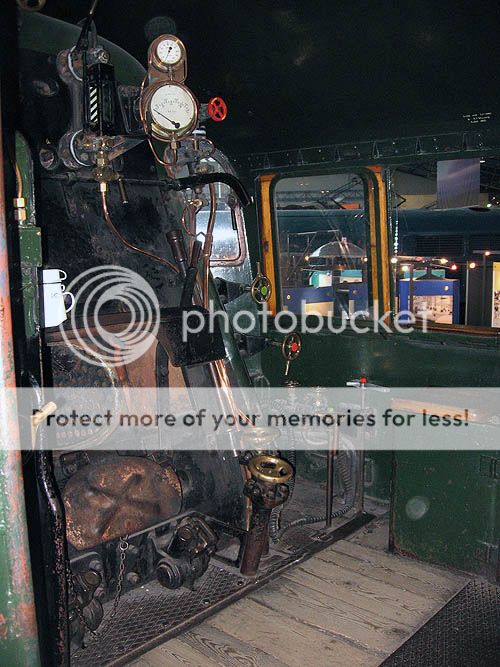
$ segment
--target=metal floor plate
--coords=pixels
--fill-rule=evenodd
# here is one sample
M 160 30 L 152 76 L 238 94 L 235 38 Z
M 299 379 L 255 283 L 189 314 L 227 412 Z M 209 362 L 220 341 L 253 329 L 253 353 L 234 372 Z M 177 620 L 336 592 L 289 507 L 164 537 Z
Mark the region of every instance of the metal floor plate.
M 165 590 L 158 582 L 152 582 L 123 595 L 115 617 L 109 628 L 95 639 L 90 638 L 86 647 L 73 653 L 71 657 L 71 667 L 115 667 L 126 664 L 146 651 L 171 638 L 241 597 L 310 555 L 347 536 L 373 519 L 373 515 L 365 513 L 354 517 L 327 534 L 319 530 L 320 541 L 309 539 L 302 547 L 301 551 L 289 555 L 272 553 L 263 561 L 263 570 L 258 578 L 243 577 L 214 558 L 210 567 L 197 583 L 195 591 L 180 589 L 176 591 Z M 108 614 L 112 602 L 104 606 Z
M 480 580 L 472 580 L 460 592 L 394 653 L 382 663 L 381 667 L 492 667 L 500 663 L 500 588 Z
M 110 628 L 95 640 L 90 639 L 87 647 L 72 654 L 72 664 L 76 667 L 93 667 L 112 664 L 126 656 L 130 656 L 136 648 L 146 646 L 154 639 L 218 603 L 248 585 L 251 581 L 221 568 L 211 566 L 200 582 L 199 588 L 195 591 L 167 591 L 158 582 L 153 582 L 131 592 L 124 596 L 119 606 L 117 614 Z

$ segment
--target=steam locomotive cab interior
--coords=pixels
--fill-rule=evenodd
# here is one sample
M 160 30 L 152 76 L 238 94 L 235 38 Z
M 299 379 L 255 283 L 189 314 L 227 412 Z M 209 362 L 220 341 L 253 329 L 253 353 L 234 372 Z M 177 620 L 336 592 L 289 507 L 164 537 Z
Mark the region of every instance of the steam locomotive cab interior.
M 106 0 L 87 2 L 78 24 L 60 20 L 64 10 L 24 0 L 7 4 L 1 66 L 3 220 L 0 244 L 2 415 L 2 458 L 0 571 L 5 574 L 5 596 L 0 590 L 0 633 L 6 665 L 55 666 L 182 664 L 171 643 L 229 605 L 241 610 L 246 598 L 307 628 L 304 643 L 311 664 L 457 664 L 455 655 L 403 662 L 405 642 L 456 595 L 479 595 L 474 623 L 489 614 L 492 621 L 482 635 L 483 657 L 462 664 L 486 664 L 499 647 L 498 586 L 500 571 L 499 451 L 470 447 L 469 431 L 457 436 L 458 447 L 397 447 L 382 430 L 381 415 L 395 409 L 443 418 L 457 397 L 412 400 L 390 394 L 393 388 L 497 387 L 500 381 L 497 341 L 500 281 L 494 237 L 497 148 L 471 130 L 456 148 L 436 134 L 431 149 L 422 138 L 318 147 L 304 134 L 294 150 L 265 150 L 256 133 L 254 150 L 238 151 L 238 132 L 224 125 L 239 101 L 199 79 L 219 53 L 190 48 L 203 34 L 200 24 L 182 13 L 150 19 L 140 60 L 100 34 L 99 16 L 106 13 Z M 348 631 L 306 613 L 308 589 L 330 619 L 337 585 L 344 584 L 363 600 L 364 576 L 393 588 L 414 566 L 425 587 L 437 586 L 433 606 L 400 583 L 416 608 L 396 607 L 393 630 L 367 628 L 383 608 L 383 593 L 366 607 Z M 442 183 L 443 162 L 478 163 L 482 201 L 465 209 L 457 197 L 443 212 L 432 205 Z M 280 649 L 267 645 L 264 629 L 245 664 L 298 665 Z M 296 566 L 320 562 L 331 592 L 297 579 Z M 497 417 L 483 418 L 476 402 L 471 423 L 489 442 L 497 437 Z M 237 664 L 198 646 L 187 664 Z M 484 234 L 456 249 L 445 242 L 463 217 L 464 234 Z M 315 656 L 315 638 L 325 631 L 337 647 Z M 290 571 L 284 612 L 273 586 Z M 160 663 L 148 662 L 148 651 L 167 646 Z M 208 431 L 211 405 L 225 418 Z M 358 333 L 357 327 L 378 320 L 382 329 Z M 315 318 L 330 319 L 338 329 L 323 327 Z M 408 572 L 392 575 L 391 561 Z M 329 388 L 344 391 L 334 404 Z M 232 639 L 246 642 L 240 627 Z M 263 424 L 259 410 L 271 412 Z

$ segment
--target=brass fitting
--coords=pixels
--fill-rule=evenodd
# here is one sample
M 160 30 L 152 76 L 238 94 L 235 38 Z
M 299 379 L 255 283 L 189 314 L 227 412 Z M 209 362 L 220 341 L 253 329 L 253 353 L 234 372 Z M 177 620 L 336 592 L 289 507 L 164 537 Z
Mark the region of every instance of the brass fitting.
M 14 217 L 16 221 L 21 223 L 25 222 L 27 218 L 26 205 L 26 198 L 22 197 L 17 197 L 13 199 L 14 211 Z

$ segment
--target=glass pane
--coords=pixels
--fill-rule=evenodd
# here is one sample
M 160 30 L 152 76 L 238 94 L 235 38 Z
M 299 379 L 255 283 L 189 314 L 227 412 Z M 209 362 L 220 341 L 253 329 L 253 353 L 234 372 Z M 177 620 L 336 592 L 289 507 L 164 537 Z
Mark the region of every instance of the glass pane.
M 275 204 L 279 235 L 279 265 L 283 308 L 299 314 L 314 313 L 352 316 L 354 312 L 368 314 L 368 272 L 369 265 L 367 256 L 368 220 L 365 214 L 364 186 L 360 177 L 354 174 L 325 175 L 283 179 L 278 182 L 275 192 Z
M 230 187 L 222 183 L 216 183 L 217 209 L 214 228 L 211 261 L 211 266 L 217 266 L 230 264 L 235 265 L 243 263 L 245 256 L 245 243 L 243 219 L 243 214 L 240 206 Z M 210 195 L 208 186 L 204 186 L 202 195 L 205 204 L 197 214 L 197 233 L 205 233 L 208 224 Z M 201 162 L 207 163 L 209 171 L 214 172 L 225 171 L 215 159 L 209 158 Z
M 213 245 L 211 259 L 211 265 L 222 262 L 226 263 L 235 261 L 241 259 L 241 249 L 237 226 L 237 220 L 232 210 L 223 208 L 218 206 L 216 216 L 213 238 Z M 209 214 L 208 208 L 205 208 L 197 213 L 197 229 L 198 233 L 205 233 L 208 222 Z
M 500 327 L 500 211 L 498 207 L 500 194 L 499 160 L 489 158 L 485 160 L 476 158 L 464 160 L 431 161 L 395 167 L 390 171 L 393 249 L 392 265 L 397 308 L 411 311 L 419 318 L 440 324 L 462 324 Z

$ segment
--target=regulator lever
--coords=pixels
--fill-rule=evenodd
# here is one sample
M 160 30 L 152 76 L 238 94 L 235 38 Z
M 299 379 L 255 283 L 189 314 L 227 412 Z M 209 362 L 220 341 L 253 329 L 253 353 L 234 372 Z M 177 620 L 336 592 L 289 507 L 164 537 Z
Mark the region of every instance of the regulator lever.
M 86 49 L 88 45 L 87 40 L 88 35 L 94 16 L 99 0 L 92 0 L 88 13 L 83 21 L 81 31 L 77 42 L 75 47 L 75 51 L 78 52 L 83 48 Z
M 195 241 L 193 245 L 192 250 L 189 268 L 188 267 L 181 298 L 181 308 L 189 308 L 192 304 L 194 288 L 198 271 L 198 263 L 201 255 L 202 245 L 200 241 Z
M 183 276 L 187 277 L 188 259 L 183 237 L 182 232 L 177 229 L 172 229 L 166 233 L 167 240 L 171 248 L 173 257 Z
M 244 207 L 252 203 L 251 197 L 243 184 L 237 177 L 232 174 L 226 173 L 209 173 L 207 174 L 196 174 L 183 178 L 169 180 L 168 184 L 170 188 L 177 191 L 206 185 L 212 183 L 223 183 L 229 186 L 233 190 L 239 201 L 242 207 Z

